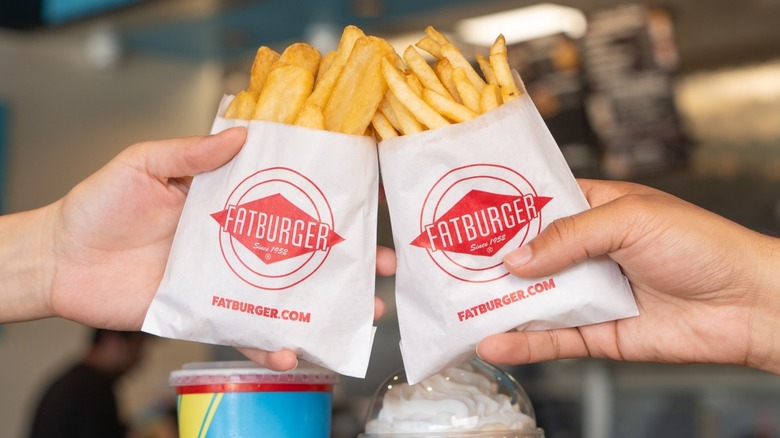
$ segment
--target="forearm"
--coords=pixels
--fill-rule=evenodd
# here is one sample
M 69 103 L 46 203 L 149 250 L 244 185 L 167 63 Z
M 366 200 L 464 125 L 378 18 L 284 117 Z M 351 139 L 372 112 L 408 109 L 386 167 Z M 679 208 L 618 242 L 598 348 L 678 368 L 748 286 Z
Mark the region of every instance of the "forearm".
M 53 258 L 51 254 L 51 229 L 47 224 L 51 206 L 38 209 L 4 216 L 0 216 L 0 279 L 0 323 L 23 321 L 54 316 L 48 298 L 48 291 L 53 268 Z

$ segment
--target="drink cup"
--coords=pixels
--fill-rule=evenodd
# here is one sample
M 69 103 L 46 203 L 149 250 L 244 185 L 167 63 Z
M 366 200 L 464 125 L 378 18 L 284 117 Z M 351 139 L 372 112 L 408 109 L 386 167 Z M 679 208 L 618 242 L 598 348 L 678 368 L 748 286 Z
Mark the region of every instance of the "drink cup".
M 231 361 L 227 362 L 206 362 L 185 364 L 182 369 L 172 372 L 169 383 L 176 388 L 180 438 L 207 438 L 264 436 L 284 438 L 317 437 L 328 438 L 331 432 L 332 400 L 332 387 L 340 381 L 339 375 L 319 367 L 301 362 L 295 370 L 287 372 L 276 372 L 261 367 L 249 361 Z

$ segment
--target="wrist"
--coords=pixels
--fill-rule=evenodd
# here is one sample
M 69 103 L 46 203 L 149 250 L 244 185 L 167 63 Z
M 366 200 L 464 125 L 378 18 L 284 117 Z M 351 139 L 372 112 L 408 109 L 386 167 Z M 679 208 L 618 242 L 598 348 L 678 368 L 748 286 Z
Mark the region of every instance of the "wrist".
M 3 243 L 0 247 L 0 295 L 4 304 L 0 309 L 0 323 L 24 321 L 54 316 L 49 293 L 54 267 L 54 258 L 51 250 L 52 238 L 52 211 L 57 207 L 55 205 L 0 217 L 0 233 Z
M 777 374 L 780 374 L 780 319 L 780 239 L 766 236 L 762 236 L 762 241 L 757 247 L 756 281 L 754 285 L 753 298 L 749 331 L 750 335 L 750 347 L 745 361 L 748 366 Z

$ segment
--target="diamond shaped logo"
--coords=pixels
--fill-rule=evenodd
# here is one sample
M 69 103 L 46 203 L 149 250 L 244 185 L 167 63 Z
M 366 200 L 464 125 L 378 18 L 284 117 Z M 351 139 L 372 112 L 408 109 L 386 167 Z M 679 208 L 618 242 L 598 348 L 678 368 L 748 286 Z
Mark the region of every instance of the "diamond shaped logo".
M 447 211 L 431 223 L 423 225 L 423 232 L 412 241 L 411 245 L 423 248 L 433 252 L 441 251 L 489 257 L 501 250 L 504 246 L 533 220 L 537 218 L 542 210 L 552 198 L 528 194 L 512 195 L 499 194 L 473 189 L 457 202 Z
M 227 233 L 266 264 L 270 264 L 318 251 L 327 251 L 333 246 L 345 240 L 328 224 L 318 220 L 299 208 L 282 195 L 278 193 L 242 204 L 228 206 L 223 210 L 210 215 L 220 226 L 222 232 Z

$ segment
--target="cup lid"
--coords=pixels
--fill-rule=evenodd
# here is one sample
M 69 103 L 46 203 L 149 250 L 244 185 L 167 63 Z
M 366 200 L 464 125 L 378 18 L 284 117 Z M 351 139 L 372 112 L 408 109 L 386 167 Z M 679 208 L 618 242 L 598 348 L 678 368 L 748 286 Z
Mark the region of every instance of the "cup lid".
M 367 416 L 364 433 L 359 437 L 367 438 L 544 438 L 544 431 L 537 427 L 532 403 L 521 386 L 510 374 L 475 357 L 467 361 L 447 369 L 414 385 L 409 385 L 404 372 L 400 371 L 389 376 L 377 390 Z
M 183 386 L 232 384 L 271 384 L 332 385 L 340 382 L 340 377 L 337 373 L 307 362 L 299 361 L 298 366 L 293 370 L 281 372 L 270 370 L 248 360 L 246 361 L 231 361 L 197 362 L 184 364 L 180 370 L 173 371 L 169 378 L 169 384 L 176 387 Z

